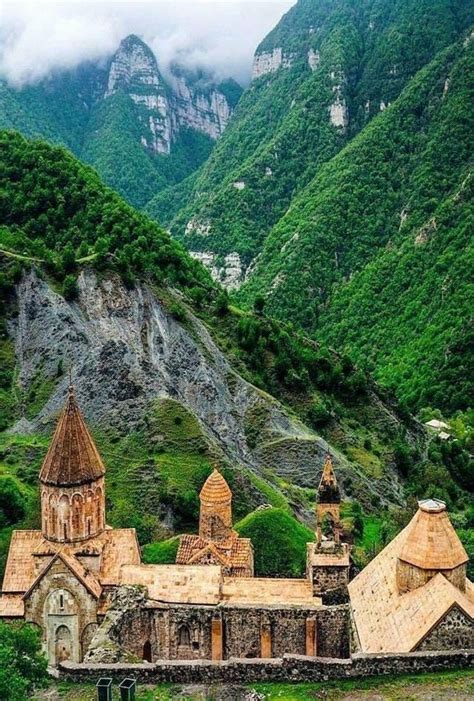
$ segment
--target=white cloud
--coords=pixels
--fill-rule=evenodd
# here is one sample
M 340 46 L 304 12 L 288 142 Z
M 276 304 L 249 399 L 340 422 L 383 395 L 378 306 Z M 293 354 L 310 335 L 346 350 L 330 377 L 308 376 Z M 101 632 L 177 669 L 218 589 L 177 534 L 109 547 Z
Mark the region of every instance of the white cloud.
M 232 76 L 244 84 L 248 80 L 253 53 L 257 45 L 278 21 L 282 14 L 293 4 L 295 0 L 186 0 L 114 1 L 82 2 L 64 0 L 57 2 L 42 0 L 6 2 L 0 0 L 0 74 L 11 83 L 18 86 L 36 81 L 57 70 L 74 67 L 85 60 L 100 60 L 110 55 L 126 35 L 133 33 L 140 35 L 154 50 L 161 69 L 166 72 L 171 61 L 176 60 L 187 67 L 201 67 L 215 72 L 218 77 Z

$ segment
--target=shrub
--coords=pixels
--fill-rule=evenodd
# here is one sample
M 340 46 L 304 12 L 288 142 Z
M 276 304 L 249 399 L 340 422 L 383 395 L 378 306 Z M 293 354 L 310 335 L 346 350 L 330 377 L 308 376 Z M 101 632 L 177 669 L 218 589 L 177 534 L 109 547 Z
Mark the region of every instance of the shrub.
M 7 624 L 0 621 L 0 698 L 4 701 L 27 701 L 31 696 L 31 692 L 35 686 L 41 685 L 47 680 L 47 661 L 41 651 L 41 642 L 39 633 L 33 627 L 23 624 Z
M 19 522 L 25 516 L 26 510 L 26 504 L 25 499 L 13 478 L 7 476 L 0 478 L 0 528 Z
M 77 280 L 74 275 L 67 275 L 63 282 L 62 289 L 62 293 L 65 299 L 69 301 L 76 299 L 78 295 L 78 291 Z

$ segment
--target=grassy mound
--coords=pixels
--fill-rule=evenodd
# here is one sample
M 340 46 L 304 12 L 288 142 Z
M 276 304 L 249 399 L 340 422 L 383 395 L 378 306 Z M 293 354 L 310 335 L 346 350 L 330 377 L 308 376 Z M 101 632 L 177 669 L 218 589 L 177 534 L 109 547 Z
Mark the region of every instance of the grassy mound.
M 176 560 L 176 556 L 179 544 L 179 536 L 175 536 L 163 541 L 150 543 L 144 546 L 142 550 L 142 559 L 145 564 L 174 564 Z
M 235 527 L 241 537 L 251 538 L 254 547 L 255 561 L 255 572 L 257 576 L 299 577 L 304 574 L 306 559 L 306 544 L 314 540 L 314 534 L 310 529 L 299 522 L 283 509 L 275 508 L 270 508 L 259 511 L 254 511 L 239 522 Z

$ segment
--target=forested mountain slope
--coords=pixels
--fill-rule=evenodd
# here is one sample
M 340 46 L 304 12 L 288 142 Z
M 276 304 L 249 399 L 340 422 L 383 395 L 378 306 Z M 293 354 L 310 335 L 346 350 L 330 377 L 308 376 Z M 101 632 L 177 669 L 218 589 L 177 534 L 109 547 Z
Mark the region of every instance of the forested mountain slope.
M 130 35 L 122 41 L 118 49 L 106 64 L 86 63 L 79 65 L 75 70 L 58 72 L 37 84 L 17 88 L 0 81 L 0 127 L 17 129 L 27 136 L 40 136 L 68 147 L 81 159 L 97 168 L 103 179 L 136 206 L 141 207 L 162 188 L 180 181 L 196 169 L 209 155 L 215 139 L 220 136 L 240 95 L 241 89 L 233 80 L 217 83 L 200 71 L 188 72 L 174 65 L 171 81 L 165 80 L 149 47 L 138 36 Z
M 171 224 L 172 233 L 182 240 L 188 249 L 213 255 L 215 268 L 226 268 L 223 257 L 232 253 L 239 255 L 242 275 L 260 251 L 270 230 L 285 213 L 294 198 L 317 173 L 323 164 L 331 160 L 352 138 L 393 101 L 415 73 L 441 50 L 455 41 L 472 21 L 472 4 L 464 0 L 438 0 L 434 3 L 427 0 L 363 0 L 356 3 L 349 0 L 299 0 L 257 49 L 254 62 L 254 80 L 244 93 L 228 128 L 206 163 L 184 187 L 164 191 L 146 206 L 151 216 L 170 217 L 177 211 L 179 201 L 187 203 Z
M 37 526 L 37 473 L 53 422 L 63 402 L 71 369 L 79 400 L 108 466 L 109 522 L 115 526 L 137 526 L 142 544 L 197 524 L 198 490 L 217 459 L 234 489 L 236 519 L 265 502 L 312 523 L 315 490 L 325 453 L 331 451 L 345 496 L 355 498 L 367 512 L 403 503 L 409 495 L 429 493 L 446 498 L 455 511 L 467 506 L 468 464 L 460 446 L 434 440 L 346 358 L 302 337 L 293 327 L 231 307 L 225 294 L 212 282 L 207 272 L 159 227 L 126 204 L 119 196 L 101 183 L 96 173 L 63 150 L 10 133 L 0 134 L 0 244 L 1 332 L 0 417 L 3 427 L 15 430 L 0 436 L 0 495 L 20 505 L 0 528 L 0 561 L 13 523 Z
M 433 404 L 449 412 L 468 407 L 472 396 L 472 351 L 467 330 L 472 309 L 472 233 L 473 229 L 472 160 L 474 134 L 472 80 L 474 65 L 474 42 L 469 38 L 444 51 L 414 78 L 393 105 L 363 130 L 346 148 L 321 169 L 268 236 L 262 253 L 241 295 L 250 301 L 257 294 L 266 294 L 268 313 L 296 321 L 318 337 L 348 352 L 393 390 L 413 409 Z

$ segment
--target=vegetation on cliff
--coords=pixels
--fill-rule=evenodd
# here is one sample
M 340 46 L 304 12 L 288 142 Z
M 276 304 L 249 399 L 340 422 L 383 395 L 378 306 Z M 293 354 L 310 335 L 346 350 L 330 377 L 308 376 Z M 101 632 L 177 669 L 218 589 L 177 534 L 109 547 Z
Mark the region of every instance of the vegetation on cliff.
M 468 77 L 473 70 L 474 44 L 465 42 L 445 51 L 413 79 L 397 101 L 367 127 L 336 157 L 324 166 L 269 235 L 252 276 L 239 297 L 247 301 L 264 292 L 269 313 L 284 319 L 290 317 L 320 339 L 349 354 L 359 365 L 369 370 L 412 410 L 434 405 L 449 413 L 468 408 L 472 393 L 473 357 L 466 325 L 473 299 L 467 271 L 472 269 L 472 176 L 469 171 L 472 148 L 473 123 Z

